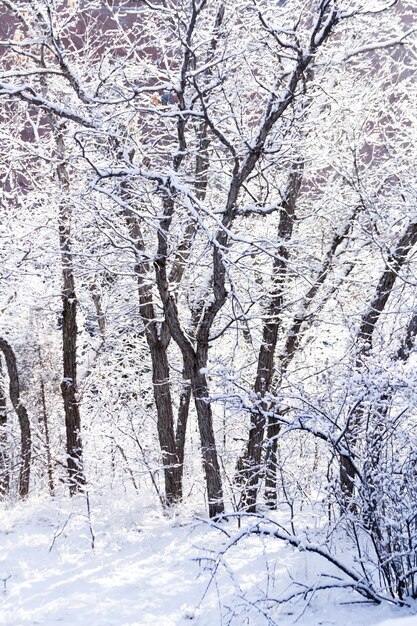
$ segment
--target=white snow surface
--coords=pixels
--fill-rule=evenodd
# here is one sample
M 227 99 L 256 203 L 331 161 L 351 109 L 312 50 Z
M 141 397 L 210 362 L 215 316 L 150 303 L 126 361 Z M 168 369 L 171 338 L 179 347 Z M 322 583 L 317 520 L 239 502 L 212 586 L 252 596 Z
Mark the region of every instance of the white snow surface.
M 225 535 L 183 509 L 166 517 L 156 505 L 137 496 L 131 496 L 121 491 L 91 496 L 91 527 L 95 540 L 93 548 L 85 497 L 50 499 L 32 496 L 24 503 L 3 505 L 0 509 L 0 624 L 8 626 L 46 625 L 51 626 L 265 626 L 287 626 L 294 623 L 300 626 L 417 626 L 417 605 L 406 609 L 384 605 L 376 606 L 360 602 L 360 597 L 351 591 L 329 590 L 315 594 L 307 601 L 303 596 L 294 602 L 277 605 L 275 601 L 261 602 L 266 593 L 270 599 L 283 597 L 295 590 L 297 582 L 311 581 L 328 567 L 317 557 L 293 549 L 273 539 L 264 540 L 254 537 L 245 538 L 227 554 L 213 575 L 213 563 L 204 557 L 214 557 L 225 541 Z M 228 521 L 224 524 L 230 532 L 236 522 Z

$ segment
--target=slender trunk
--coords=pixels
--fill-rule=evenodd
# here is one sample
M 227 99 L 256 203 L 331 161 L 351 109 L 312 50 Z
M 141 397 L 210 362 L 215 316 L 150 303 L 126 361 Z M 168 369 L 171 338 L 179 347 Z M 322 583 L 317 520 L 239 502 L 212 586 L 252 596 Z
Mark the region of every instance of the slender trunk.
M 186 432 L 192 391 L 191 384 L 191 374 L 187 374 L 184 368 L 183 375 L 183 387 L 180 393 L 178 412 L 176 431 L 175 437 L 177 454 L 180 472 L 181 482 L 183 479 Z
M 338 248 L 347 237 L 353 224 L 360 207 L 356 207 L 346 222 L 344 227 L 336 232 L 324 258 L 322 266 L 314 282 L 305 295 L 299 312 L 294 318 L 286 337 L 284 346 L 279 356 L 279 378 L 280 380 L 289 367 L 313 318 L 310 308 L 327 277 Z M 268 425 L 263 418 L 262 429 L 267 428 L 265 459 L 266 472 L 265 479 L 265 497 L 267 506 L 274 508 L 276 501 L 274 495 L 276 491 L 276 464 L 275 460 L 277 455 L 278 437 L 280 431 L 279 412 L 269 417 Z M 238 472 L 245 474 L 246 457 L 248 453 L 246 449 L 245 455 L 238 460 L 237 466 Z M 267 391 L 269 389 L 275 369 L 272 369 L 271 377 L 258 379 L 256 383 L 259 389 L 260 383 L 268 382 Z M 266 351 L 267 344 L 261 347 L 258 362 L 258 373 L 260 369 L 261 358 Z M 254 433 L 259 423 L 260 416 L 255 415 L 252 420 Z M 277 332 L 280 322 L 280 318 L 276 318 Z M 255 488 L 252 493 L 252 497 L 256 498 Z M 252 498 L 252 511 L 255 502 Z M 279 300 L 275 300 L 276 305 L 280 304 Z M 264 358 L 263 365 L 268 362 Z M 240 505 L 246 504 L 244 499 Z M 270 308 L 275 304 L 271 301 Z M 280 277 L 285 277 L 283 272 Z M 278 306 L 274 310 L 279 311 Z M 264 339 L 266 338 L 264 328 Z
M 55 490 L 52 462 L 51 447 L 50 441 L 48 417 L 46 399 L 45 384 L 42 376 L 42 372 L 44 371 L 43 361 L 40 346 L 38 346 L 38 355 L 41 374 L 40 383 L 40 391 L 42 411 L 42 420 L 45 438 L 45 442 L 47 461 L 47 468 L 49 488 L 50 493 L 53 497 Z
M 57 120 L 49 111 L 47 115 L 56 144 L 56 156 L 58 163 L 56 170 L 57 178 L 61 188 L 61 200 L 59 204 L 58 224 L 59 242 L 61 258 L 62 283 L 61 298 L 63 307 L 62 316 L 62 339 L 63 379 L 60 386 L 63 400 L 65 418 L 67 463 L 70 495 L 82 490 L 85 483 L 83 464 L 83 455 L 81 433 L 81 420 L 78 402 L 77 373 L 77 303 L 73 262 L 71 247 L 71 227 L 72 215 L 70 195 L 70 178 L 65 158 L 65 144 L 62 132 L 62 122 Z M 38 12 L 38 17 L 45 31 L 49 33 L 49 25 L 44 20 L 42 14 Z M 41 47 L 40 57 L 41 65 L 45 68 L 44 48 Z M 41 76 L 41 87 L 44 95 L 46 90 L 46 82 Z
M 208 430 L 212 429 L 211 408 L 208 415 L 203 415 L 204 411 L 200 407 L 200 401 L 196 395 L 196 391 L 198 383 L 193 375 L 193 367 L 187 366 L 188 356 L 182 351 L 183 361 L 183 387 L 180 393 L 175 442 L 180 474 L 181 485 L 183 479 L 185 444 L 187 426 L 191 397 L 192 393 L 195 400 L 199 426 L 203 424 L 203 431 L 205 431 L 205 421 L 208 420 Z M 196 196 L 200 202 L 204 201 L 207 193 L 208 177 L 210 162 L 209 150 L 210 140 L 208 132 L 209 127 L 205 119 L 196 122 L 196 133 L 199 146 L 197 151 L 195 165 L 195 190 Z M 182 241 L 178 248 L 169 275 L 169 282 L 171 286 L 178 286 L 183 276 L 191 249 L 192 241 L 199 226 L 191 220 L 186 227 Z M 223 22 L 225 7 L 221 1 L 216 16 L 210 49 L 207 58 L 207 65 L 212 60 L 220 35 L 220 28 Z M 213 516 L 221 512 L 216 502 L 221 496 L 221 480 L 219 492 L 219 482 L 220 474 L 214 478 L 213 486 L 208 489 L 208 493 L 214 492 L 209 497 L 209 503 L 213 498 L 214 504 L 210 505 Z M 184 145 L 184 129 L 181 120 L 178 125 L 179 144 Z M 207 464 L 203 453 L 203 462 L 206 474 L 206 479 L 212 483 L 212 477 L 207 478 Z M 188 58 L 188 50 L 185 57 L 183 71 L 192 60 Z M 183 92 L 180 96 L 180 105 L 186 108 L 187 104 L 183 99 Z M 206 71 L 207 79 L 213 74 L 209 67 Z M 175 168 L 179 169 L 182 157 L 174 164 Z M 213 432 L 211 445 L 215 453 L 214 433 Z M 201 434 L 200 428 L 200 439 L 206 441 L 206 434 Z M 185 83 L 183 79 L 182 84 L 182 92 L 185 88 Z M 212 459 L 207 461 L 211 467 Z M 215 463 L 219 464 L 215 454 Z
M 373 336 L 376 325 L 386 306 L 388 300 L 396 281 L 397 276 L 407 259 L 408 254 L 417 242 L 417 222 L 411 222 L 407 227 L 398 241 L 395 250 L 388 256 L 383 273 L 380 278 L 373 297 L 367 312 L 364 314 L 358 334 L 358 351 L 356 361 L 357 370 L 362 371 L 364 365 L 372 350 Z M 350 454 L 340 457 L 340 482 L 346 505 L 352 499 L 354 492 L 354 483 L 356 472 L 352 460 L 354 456 L 360 429 L 363 419 L 363 404 L 359 403 L 354 409 L 345 430 L 345 446 Z
M 65 151 L 64 140 L 56 128 L 56 137 L 57 151 L 61 161 L 57 168 L 58 178 L 63 190 L 65 201 L 61 203 L 59 210 L 59 238 L 62 267 L 62 288 L 61 295 L 63 307 L 62 320 L 63 379 L 61 383 L 61 390 L 64 406 L 66 430 L 66 440 L 67 462 L 70 494 L 73 495 L 84 488 L 85 480 L 83 466 L 83 454 L 81 434 L 81 420 L 78 399 L 77 376 L 77 302 L 71 243 L 71 209 L 68 203 L 68 199 L 70 183 L 66 166 L 64 161 Z
M 258 358 L 257 374 L 254 389 L 260 401 L 259 408 L 252 417 L 245 459 L 245 488 L 242 495 L 240 506 L 251 512 L 255 512 L 261 466 L 261 461 L 265 431 L 265 413 L 266 407 L 264 399 L 270 388 L 274 371 L 274 358 L 281 321 L 281 317 L 284 299 L 284 289 L 287 276 L 287 266 L 289 255 L 288 243 L 291 239 L 294 225 L 296 204 L 301 185 L 303 170 L 303 164 L 300 160 L 293 165 L 281 210 L 277 236 L 278 241 L 282 242 L 277 249 L 273 265 L 273 286 L 263 328 L 263 336 Z M 272 463 L 274 451 L 274 440 L 270 439 L 268 460 Z
M 157 424 L 159 441 L 161 450 L 164 469 L 165 485 L 165 491 L 167 504 L 171 505 L 182 498 L 182 472 L 179 466 L 179 459 L 177 455 L 177 451 L 174 433 L 172 401 L 170 387 L 170 374 L 166 348 L 160 340 L 154 344 L 150 344 L 150 349 L 152 365 L 154 395 L 157 411 L 158 420 Z
M 83 470 L 83 462 L 81 432 L 81 420 L 78 402 L 77 385 L 77 366 L 76 362 L 77 350 L 77 328 L 76 315 L 77 309 L 75 293 L 72 286 L 73 282 L 72 274 L 64 269 L 63 273 L 64 279 L 64 288 L 62 292 L 63 312 L 63 379 L 61 385 L 61 390 L 64 404 L 66 431 L 67 461 L 69 480 L 69 488 L 72 495 L 83 489 L 85 482 Z
M 161 229 L 158 234 L 159 252 L 155 265 L 158 289 L 164 306 L 165 317 L 170 333 L 180 349 L 184 360 L 184 371 L 190 374 L 192 394 L 194 398 L 200 435 L 202 458 L 206 481 L 210 517 L 214 517 L 222 513 L 224 509 L 221 477 L 213 426 L 213 419 L 208 390 L 208 385 L 204 370 L 207 365 L 208 355 L 208 334 L 213 322 L 214 318 L 205 316 L 201 322 L 196 339 L 196 349 L 193 348 L 192 344 L 181 329 L 175 296 L 168 288 L 168 281 L 166 273 L 166 261 L 167 255 L 165 234 L 168 230 L 174 204 L 171 196 L 165 196 L 165 219 L 161 221 Z M 213 307 L 209 310 L 213 313 Z
M 322 266 L 314 282 L 304 297 L 300 311 L 294 318 L 286 337 L 284 347 L 279 357 L 280 367 L 280 379 L 287 371 L 313 318 L 310 308 L 327 277 L 337 250 L 348 235 L 359 210 L 359 206 L 353 210 L 344 227 L 336 232 L 324 258 Z M 267 446 L 266 456 L 269 460 L 266 464 L 265 493 L 266 504 L 270 508 L 276 508 L 276 487 L 277 479 L 276 472 L 277 468 L 276 461 L 277 455 L 278 437 L 280 430 L 279 418 L 280 412 L 278 414 L 270 417 L 267 429 Z M 336 290 L 334 285 L 330 293 Z
M 277 460 L 278 438 L 279 432 L 280 434 L 281 425 L 278 420 L 272 417 L 269 420 L 267 428 L 267 446 L 265 456 L 265 503 L 268 508 L 275 509 L 277 504 Z
M 169 331 L 166 325 L 157 321 L 153 301 L 152 287 L 147 279 L 150 271 L 149 263 L 143 260 L 145 246 L 138 219 L 130 209 L 126 207 L 125 216 L 134 245 L 136 259 L 135 272 L 137 278 L 140 314 L 145 328 L 145 335 L 151 359 L 152 371 L 153 392 L 157 415 L 157 428 L 164 469 L 165 495 L 165 504 L 169 506 L 174 504 L 182 498 L 182 470 L 179 466 L 174 430 L 174 418 L 170 379 L 170 369 L 167 351 L 170 339 Z M 124 182 L 122 189 L 124 200 L 129 201 L 129 187 Z
M 191 394 L 194 398 L 200 434 L 204 473 L 205 472 L 209 505 L 209 516 L 213 517 L 224 512 L 221 479 L 214 434 L 211 407 L 208 398 L 207 380 L 200 369 L 207 364 L 207 355 L 203 366 L 199 362 L 201 354 L 198 347 L 195 353 L 190 344 L 178 343 L 178 332 L 182 334 L 176 317 L 176 335 L 174 339 L 179 346 L 183 357 L 183 388 L 180 394 L 176 434 L 176 448 L 181 480 L 183 475 L 185 441 Z M 172 198 L 167 198 L 165 204 L 165 220 L 161 224 L 161 230 L 158 236 L 158 256 L 160 260 L 156 265 L 158 287 L 163 301 L 166 315 L 167 296 L 166 285 L 170 284 L 171 289 L 180 284 L 191 249 L 193 238 L 197 230 L 197 224 L 190 222 L 186 227 L 183 240 L 178 249 L 168 277 L 166 265 L 167 253 L 166 238 L 170 225 L 174 207 Z M 209 127 L 205 119 L 197 122 L 196 134 L 199 145 L 195 165 L 195 188 L 196 196 L 201 202 L 206 198 L 210 159 L 208 150 L 210 143 L 208 132 Z M 197 14 L 194 9 L 192 24 L 187 35 L 187 40 L 181 72 L 181 89 L 177 92 L 180 108 L 186 109 L 188 105 L 184 97 L 187 70 L 192 66 L 194 59 L 189 53 L 192 34 Z M 186 144 L 185 137 L 185 124 L 183 118 L 178 118 L 177 129 L 180 150 L 173 160 L 174 170 L 178 171 L 185 153 Z M 213 35 L 207 61 L 210 61 L 216 49 L 225 8 L 223 1 L 219 6 L 215 19 Z M 172 328 L 169 319 L 165 316 L 171 334 Z M 211 69 L 206 69 L 207 78 L 211 76 Z
M 224 512 L 222 483 L 214 433 L 212 411 L 208 391 L 208 385 L 206 377 L 202 372 L 197 363 L 193 370 L 192 379 L 192 388 L 196 409 L 200 435 L 203 464 L 206 479 L 209 511 L 209 516 L 212 518 Z
M 7 434 L 7 413 L 6 398 L 4 386 L 4 376 L 1 361 L 0 362 L 0 499 L 3 497 L 8 495 L 10 486 L 9 460 Z
M 96 312 L 96 317 L 100 335 L 101 343 L 103 345 L 105 341 L 106 335 L 106 318 L 103 309 L 102 305 L 102 301 L 97 283 L 94 281 L 90 286 L 90 291 L 95 308 Z
M 20 497 L 25 498 L 28 494 L 29 490 L 30 474 L 31 450 L 31 434 L 29 418 L 25 407 L 20 400 L 20 390 L 19 379 L 15 355 L 11 346 L 5 339 L 0 338 L 0 350 L 3 352 L 9 377 L 9 392 L 11 401 L 18 417 L 21 433 L 21 464 L 19 480 L 19 493 Z

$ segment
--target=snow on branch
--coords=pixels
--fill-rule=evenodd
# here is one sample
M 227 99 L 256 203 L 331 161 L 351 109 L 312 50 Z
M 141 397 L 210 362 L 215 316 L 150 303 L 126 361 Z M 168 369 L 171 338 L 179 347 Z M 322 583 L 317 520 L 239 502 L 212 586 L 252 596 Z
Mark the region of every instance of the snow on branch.
M 73 121 L 87 128 L 97 128 L 97 126 L 92 120 L 85 117 L 72 109 L 52 102 L 34 92 L 31 86 L 27 84 L 21 85 L 10 85 L 6 83 L 0 82 L 0 96 L 15 96 L 24 101 L 30 104 L 36 105 L 48 112 L 56 115 L 59 117 Z
M 363 54 L 377 50 L 389 48 L 398 45 L 402 44 L 404 40 L 417 31 L 417 28 L 414 27 L 403 33 L 394 38 L 378 42 L 367 44 L 354 49 L 349 52 L 343 57 L 342 61 L 346 61 L 358 55 Z
M 253 524 L 242 528 L 234 534 L 230 532 L 221 524 L 222 518 L 216 521 L 201 520 L 227 536 L 226 542 L 218 552 L 215 561 L 214 570 L 211 581 L 215 575 L 226 554 L 243 540 L 251 536 L 267 537 L 279 540 L 303 552 L 308 552 L 318 555 L 349 579 L 344 581 L 336 576 L 334 584 L 330 582 L 321 588 L 326 589 L 337 587 L 351 588 L 365 598 L 378 604 L 385 602 L 404 605 L 403 601 L 399 601 L 382 593 L 375 589 L 370 580 L 364 577 L 364 575 L 348 565 L 338 557 L 330 552 L 327 548 L 319 544 L 313 543 L 304 537 L 290 533 L 277 522 L 260 514 L 252 513 L 228 513 L 224 519 L 236 518 L 241 523 L 243 519 L 254 520 Z M 287 602 L 297 596 L 293 594 L 289 597 L 285 597 L 277 602 Z M 312 590 L 319 590 L 321 586 L 311 585 Z M 304 590 L 304 594 L 309 593 L 307 585 Z

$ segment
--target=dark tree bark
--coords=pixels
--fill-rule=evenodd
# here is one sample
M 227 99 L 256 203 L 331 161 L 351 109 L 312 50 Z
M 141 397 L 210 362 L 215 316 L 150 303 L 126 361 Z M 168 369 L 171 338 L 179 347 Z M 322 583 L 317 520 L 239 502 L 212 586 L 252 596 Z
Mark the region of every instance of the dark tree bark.
M 10 479 L 8 445 L 6 427 L 7 429 L 7 414 L 6 397 L 4 385 L 4 377 L 1 359 L 0 362 L 0 499 L 9 493 L 10 485 Z
M 78 399 L 77 376 L 77 302 L 71 243 L 71 208 L 64 200 L 59 207 L 59 238 L 62 268 L 62 286 L 61 297 L 63 306 L 62 315 L 62 343 L 63 365 L 63 379 L 61 383 L 61 391 L 63 399 L 65 416 L 67 462 L 70 494 L 73 495 L 83 489 L 85 482 L 83 463 L 83 452 L 81 434 L 81 420 Z M 65 155 L 65 148 L 62 136 L 55 126 L 55 133 L 58 156 L 61 160 L 57 168 L 58 178 L 66 199 L 68 198 L 70 183 L 68 174 L 64 159 Z
M 251 149 L 241 163 L 232 147 L 228 146 L 235 160 L 235 165 L 221 228 L 216 238 L 216 245 L 213 251 L 213 268 L 215 301 L 210 308 L 220 310 L 227 298 L 223 295 L 225 280 L 225 269 L 223 265 L 223 251 L 228 245 L 228 239 L 225 234 L 232 224 L 237 213 L 236 206 L 242 186 L 251 174 L 264 152 L 265 145 L 272 130 L 298 96 L 300 82 L 305 87 L 310 65 L 318 49 L 328 38 L 339 19 L 337 8 L 329 3 L 320 3 L 317 19 L 311 33 L 308 49 L 304 51 L 297 49 L 297 61 L 289 76 L 286 89 L 279 96 L 273 92 L 267 106 L 264 118 Z M 276 257 L 277 289 L 272 295 L 269 305 L 272 320 L 267 320 L 263 329 L 263 340 L 258 359 L 258 366 L 255 389 L 260 398 L 260 410 L 253 415 L 248 444 L 243 465 L 247 467 L 247 486 L 244 490 L 241 502 L 243 507 L 252 512 L 256 510 L 256 501 L 258 477 L 265 427 L 265 413 L 262 399 L 269 388 L 274 369 L 273 360 L 280 322 L 279 313 L 282 307 L 282 282 L 285 277 L 288 252 L 285 244 L 282 248 L 283 259 Z M 293 227 L 295 203 L 301 181 L 301 177 L 296 170 L 290 184 L 290 192 L 283 202 L 280 224 L 284 241 L 290 239 Z M 275 420 L 270 426 L 275 434 L 277 426 Z M 258 16 L 265 27 L 262 14 Z
M 55 492 L 51 448 L 49 429 L 49 424 L 47 408 L 45 384 L 42 373 L 44 371 L 44 367 L 41 349 L 39 344 L 37 349 L 38 353 L 39 363 L 41 373 L 40 382 L 40 390 L 42 413 L 42 422 L 44 431 L 47 462 L 47 468 L 49 488 L 50 494 L 53 496 Z
M 76 298 L 72 271 L 64 267 L 63 272 L 64 285 L 62 291 L 63 313 L 63 327 L 62 331 L 63 349 L 63 379 L 61 385 L 61 390 L 64 404 L 66 431 L 67 461 L 69 480 L 69 488 L 72 495 L 81 490 L 85 482 L 83 470 L 83 462 L 81 432 L 81 421 L 77 395 L 77 323 L 76 319 L 77 309 Z M 60 233 L 65 229 L 61 221 Z
M 200 435 L 203 466 L 206 478 L 209 512 L 210 517 L 214 517 L 224 512 L 223 495 L 220 468 L 217 455 L 212 413 L 209 397 L 207 380 L 204 371 L 208 358 L 209 332 L 215 317 L 204 316 L 196 333 L 195 349 L 181 328 L 175 297 L 169 289 L 169 281 L 167 275 L 167 237 L 174 209 L 174 190 L 169 189 L 164 199 L 164 217 L 160 222 L 160 228 L 158 232 L 158 252 L 155 267 L 158 288 L 164 308 L 165 318 L 171 335 L 181 351 L 184 362 L 184 371 L 190 374 L 191 389 L 195 404 Z M 209 307 L 212 312 L 215 310 Z
M 325 282 L 331 268 L 335 254 L 342 243 L 348 236 L 357 215 L 361 207 L 357 206 L 354 210 L 342 229 L 336 232 L 325 256 L 321 267 L 312 285 L 304 297 L 300 311 L 294 318 L 286 337 L 284 346 L 279 357 L 279 385 L 283 375 L 287 372 L 311 323 L 314 318 L 310 310 L 313 303 L 320 289 Z M 277 481 L 276 470 L 278 438 L 280 430 L 280 415 L 283 414 L 279 411 L 269 419 L 267 434 L 268 446 L 266 452 L 266 459 L 265 498 L 267 506 L 273 509 L 276 505 L 276 487 Z M 337 288 L 333 286 L 328 295 Z
M 97 283 L 94 280 L 90 287 L 90 291 L 94 305 L 95 306 L 97 323 L 100 335 L 101 345 L 103 346 L 105 342 L 106 332 L 106 317 L 102 305 L 102 301 L 101 297 Z
M 254 390 L 260 402 L 259 411 L 253 414 L 245 458 L 245 486 L 242 496 L 240 506 L 250 512 L 255 512 L 265 431 L 265 414 L 266 408 L 264 398 L 270 389 L 274 370 L 274 358 L 282 317 L 282 311 L 284 300 L 284 291 L 287 274 L 287 266 L 289 255 L 288 243 L 291 239 L 295 220 L 296 204 L 301 184 L 303 172 L 303 162 L 294 163 L 281 209 L 277 237 L 278 241 L 282 242 L 277 249 L 273 264 L 273 285 L 263 327 L 263 335 L 258 357 L 257 373 Z M 268 456 L 270 467 L 274 461 L 274 435 L 279 433 L 278 425 L 270 423 L 268 427 L 269 452 Z M 270 480 L 267 487 L 272 488 Z
M 169 330 L 165 323 L 158 322 L 153 302 L 152 288 L 148 280 L 151 268 L 148 262 L 144 260 L 145 245 L 138 218 L 131 209 L 126 207 L 124 212 L 129 231 L 133 241 L 135 257 L 135 273 L 137 278 L 140 315 L 144 326 L 146 339 L 149 349 L 152 367 L 153 392 L 157 414 L 157 428 L 164 469 L 165 495 L 165 504 L 170 506 L 182 499 L 182 470 L 179 465 L 174 430 L 174 417 L 170 378 L 170 369 L 167 351 L 170 340 Z M 124 182 L 121 186 L 122 197 L 128 205 L 130 198 L 128 182 Z
M 211 406 L 208 391 L 208 385 L 206 377 L 202 372 L 198 365 L 198 359 L 196 359 L 196 364 L 193 370 L 192 381 L 192 388 L 197 414 L 201 443 L 201 447 L 203 460 L 203 465 L 206 477 L 209 512 L 209 517 L 215 517 L 223 513 L 224 509 L 222 483 L 219 463 L 217 453 L 215 437 L 213 427 L 213 419 Z
M 186 435 L 192 389 L 191 388 L 191 375 L 184 367 L 183 372 L 183 387 L 180 393 L 175 437 L 177 454 L 181 475 L 181 480 L 182 482 L 184 464 L 185 448 Z
M 28 495 L 30 479 L 31 445 L 31 434 L 30 423 L 27 411 L 25 407 L 20 400 L 20 386 L 15 354 L 9 343 L 4 339 L 0 337 L 0 350 L 3 352 L 7 368 L 9 379 L 9 391 L 10 399 L 18 417 L 21 434 L 21 464 L 19 482 L 19 493 L 20 497 L 24 498 Z
M 313 318 L 310 309 L 332 266 L 333 260 L 338 248 L 348 236 L 360 207 L 356 207 L 342 228 L 336 232 L 324 257 L 322 265 L 312 285 L 305 295 L 301 304 L 300 311 L 294 318 L 284 341 L 284 346 L 277 359 L 278 369 L 274 366 L 273 358 L 269 361 L 272 368 L 270 376 L 265 379 L 268 384 L 267 391 L 269 391 L 273 376 L 279 377 L 274 386 L 279 388 L 282 377 L 287 371 Z M 280 412 L 275 411 L 266 425 L 265 417 L 257 420 L 255 415 L 252 419 L 254 432 L 256 424 L 261 425 L 263 430 L 259 440 L 262 442 L 263 432 L 267 426 L 266 446 L 264 463 L 265 469 L 265 503 L 271 508 L 276 507 L 276 486 L 277 482 L 276 471 L 278 437 L 280 430 Z M 281 321 L 279 314 L 282 308 L 282 293 L 281 300 L 276 299 L 275 303 L 280 306 L 275 309 L 277 313 L 276 322 L 278 334 Z M 245 456 L 238 460 L 238 470 L 244 474 L 247 450 Z M 252 490 L 250 504 L 252 510 L 256 508 L 256 489 Z M 287 201 L 291 201 L 291 188 L 295 181 L 290 184 L 287 189 Z M 281 265 L 282 286 L 286 277 L 285 266 Z M 284 260 L 288 258 L 282 245 L 279 257 Z M 260 351 L 258 362 L 258 373 L 259 369 L 260 358 L 265 350 L 263 345 Z M 242 499 L 240 506 L 246 506 L 246 500 Z M 284 222 L 283 229 L 291 236 L 286 227 Z M 275 337 L 274 351 L 276 345 L 277 337 Z M 267 408 L 261 405 L 261 411 Z M 256 384 L 260 385 L 259 377 Z M 298 201 L 295 196 L 293 202 Z M 274 303 L 270 301 L 270 308 Z M 244 490 L 243 497 L 247 497 Z
M 160 340 L 153 344 L 149 344 L 152 366 L 154 396 L 157 410 L 158 422 L 158 434 L 164 468 L 165 484 L 165 491 L 168 506 L 182 499 L 182 472 L 180 468 L 180 460 L 177 454 L 177 450 L 174 432 L 174 424 L 173 407 L 170 386 L 170 372 L 167 354 L 167 348 Z
M 46 109 L 47 117 L 56 143 L 56 156 L 58 164 L 56 170 L 57 178 L 60 185 L 62 198 L 59 205 L 58 222 L 59 243 L 61 256 L 62 282 L 61 298 L 63 307 L 62 312 L 62 341 L 63 379 L 60 386 L 63 400 L 65 417 L 67 464 L 70 494 L 73 495 L 84 489 L 85 479 L 83 463 L 83 451 L 81 433 L 81 419 L 78 401 L 77 361 L 77 310 L 78 306 L 75 287 L 75 281 L 72 250 L 72 236 L 71 232 L 72 212 L 70 197 L 70 177 L 66 161 L 62 121 L 56 118 L 50 110 Z M 62 53 L 62 44 L 52 31 L 51 22 L 45 21 L 45 17 L 42 12 L 37 11 L 39 26 L 47 38 L 54 41 L 54 50 L 57 56 L 57 60 L 64 74 L 68 68 Z M 41 66 L 45 67 L 44 51 L 42 47 L 40 59 Z M 45 93 L 46 81 L 41 76 L 41 91 Z

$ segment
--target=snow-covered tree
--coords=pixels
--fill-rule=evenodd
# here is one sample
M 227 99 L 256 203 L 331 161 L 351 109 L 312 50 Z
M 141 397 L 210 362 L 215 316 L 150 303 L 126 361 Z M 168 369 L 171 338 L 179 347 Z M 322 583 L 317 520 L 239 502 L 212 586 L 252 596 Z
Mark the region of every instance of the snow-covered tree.
M 68 467 L 73 489 L 84 487 L 80 408 L 98 406 L 103 413 L 110 460 L 119 449 L 119 461 L 132 468 L 120 437 L 135 437 L 146 413 L 155 421 L 164 476 L 164 503 L 171 505 L 182 499 L 190 418 L 198 424 L 210 517 L 223 513 L 226 491 L 239 508 L 254 512 L 264 488 L 268 505 L 275 507 L 281 465 L 279 443 L 299 428 L 327 441 L 326 461 L 333 453 L 340 460 L 344 500 L 356 499 L 363 463 L 360 441 L 365 428 L 373 442 L 367 412 L 380 415 L 379 404 L 402 405 L 392 386 L 375 389 L 375 373 L 407 359 L 392 355 L 390 343 L 412 346 L 413 269 L 415 184 L 411 146 L 416 121 L 413 116 L 411 4 L 325 0 L 285 2 L 169 1 L 113 4 L 51 1 L 20 3 L 3 0 L 1 99 L 5 150 L 2 161 L 3 205 L 12 222 L 9 253 L 2 253 L 14 276 L 2 288 L 5 301 L 13 288 L 21 299 L 36 263 L 44 282 L 42 298 L 51 303 L 59 283 L 63 307 L 63 379 Z M 24 225 L 31 246 L 20 258 L 16 223 Z M 135 376 L 147 380 L 142 392 L 128 388 Z M 314 414 L 314 426 L 304 420 L 308 406 Z M 323 474 L 323 464 L 313 462 L 312 471 Z M 115 408 L 106 386 L 120 399 Z M 129 362 L 128 373 L 119 365 L 122 358 Z M 145 459 L 143 440 L 135 438 Z M 17 270 L 23 261 L 29 272 Z M 59 261 L 60 273 L 50 268 Z

